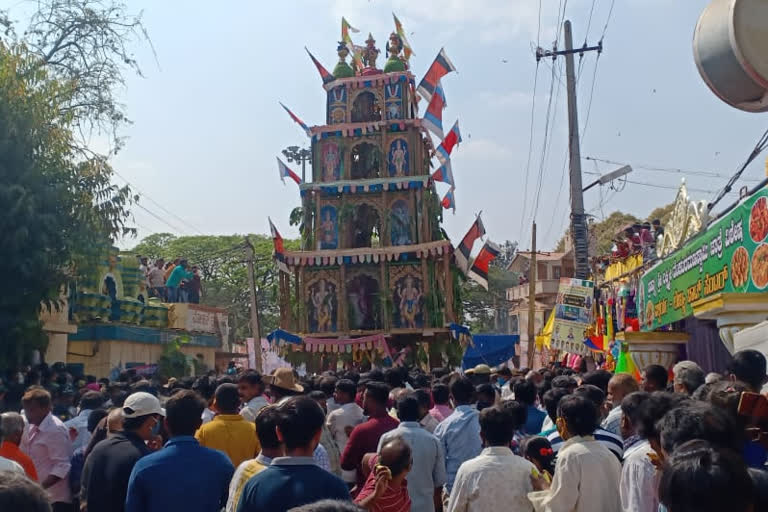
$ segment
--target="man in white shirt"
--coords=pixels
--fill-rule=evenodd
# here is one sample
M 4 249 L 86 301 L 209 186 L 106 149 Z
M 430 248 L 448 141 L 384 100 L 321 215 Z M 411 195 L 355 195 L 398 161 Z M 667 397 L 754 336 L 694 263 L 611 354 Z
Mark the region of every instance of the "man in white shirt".
M 496 405 L 482 410 L 479 415 L 480 433 L 484 447 L 480 455 L 463 463 L 458 470 L 447 508 L 447 512 L 482 512 L 500 509 L 528 512 L 535 510 L 527 494 L 533 490 L 531 475 L 535 468 L 530 462 L 514 454 L 509 447 L 513 437 L 516 420 L 509 409 Z
M 88 444 L 91 436 L 87 429 L 88 418 L 93 410 L 101 408 L 104 400 L 102 394 L 96 391 L 88 391 L 82 395 L 79 404 L 79 411 L 78 415 L 64 423 L 73 439 L 73 451 Z
M 629 394 L 639 390 L 639 385 L 632 375 L 624 373 L 620 373 L 615 375 L 609 380 L 606 399 L 606 406 L 611 407 L 610 411 L 600 426 L 609 432 L 617 435 L 621 435 L 621 430 L 620 426 L 622 417 L 622 411 L 621 404 L 623 399 Z
M 659 508 L 658 487 L 660 474 L 652 463 L 650 455 L 656 455 L 646 435 L 657 435 L 655 424 L 671 405 L 671 400 L 662 396 L 655 396 L 645 392 L 636 392 L 625 397 L 621 404 L 623 414 L 621 424 L 622 434 L 625 438 L 625 458 L 621 476 L 620 493 L 622 512 L 656 512 Z
M 11 471 L 25 475 L 25 473 L 21 465 L 14 461 L 0 456 L 0 473 L 7 471 Z
M 583 396 L 569 395 L 562 399 L 558 408 L 557 429 L 565 442 L 558 454 L 554 478 L 550 483 L 541 476 L 531 477 L 535 491 L 528 495 L 537 512 L 563 511 L 576 512 L 621 511 L 621 503 L 619 492 L 621 473 L 621 464 L 611 451 L 593 437 L 598 421 L 598 408 L 594 402 Z
M 256 415 L 261 409 L 269 404 L 264 395 L 265 383 L 262 375 L 253 370 L 248 370 L 241 375 L 238 379 L 238 390 L 243 406 L 239 414 L 247 420 L 251 422 L 255 421 Z
M 349 435 L 356 426 L 364 421 L 363 409 L 355 403 L 356 386 L 353 381 L 346 379 L 340 379 L 336 384 L 333 397 L 339 408 L 327 414 L 326 425 L 339 450 L 339 453 L 343 453 L 348 441 Z M 356 481 L 356 470 L 352 470 L 348 471 L 342 470 L 342 477 L 345 482 L 352 483 Z

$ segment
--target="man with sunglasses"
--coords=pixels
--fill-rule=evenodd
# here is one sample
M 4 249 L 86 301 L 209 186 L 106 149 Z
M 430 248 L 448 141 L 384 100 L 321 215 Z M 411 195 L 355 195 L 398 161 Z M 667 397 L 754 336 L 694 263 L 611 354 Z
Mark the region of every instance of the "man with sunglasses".
M 87 458 L 83 471 L 81 493 L 81 511 L 94 512 L 120 512 L 124 510 L 129 478 L 134 466 L 139 459 L 151 451 L 145 443 L 153 438 L 153 431 L 166 414 L 157 397 L 145 392 L 135 392 L 127 398 L 122 409 L 123 419 L 123 429 L 107 439 L 97 444 Z

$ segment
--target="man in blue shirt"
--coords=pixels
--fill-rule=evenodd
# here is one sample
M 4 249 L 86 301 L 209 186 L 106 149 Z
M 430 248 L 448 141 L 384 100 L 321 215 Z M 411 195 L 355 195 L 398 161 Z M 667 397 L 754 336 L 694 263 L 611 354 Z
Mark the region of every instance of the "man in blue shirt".
M 451 384 L 451 394 L 456 407 L 453 413 L 440 423 L 434 433 L 441 443 L 445 454 L 446 468 L 446 480 L 443 491 L 443 500 L 446 504 L 458 470 L 462 463 L 479 455 L 482 450 L 478 410 L 472 405 L 475 389 L 471 381 L 466 378 L 459 378 Z
M 398 399 L 397 405 L 397 412 L 400 423 L 397 428 L 386 433 L 380 439 L 377 451 L 381 455 L 382 448 L 386 443 L 396 438 L 400 438 L 411 447 L 413 463 L 407 479 L 408 492 L 412 502 L 412 510 L 423 512 L 433 512 L 440 507 L 441 499 L 441 491 L 446 478 L 445 469 L 445 461 L 442 444 L 436 437 L 420 425 L 420 404 L 415 392 Z
M 182 259 L 177 266 L 173 269 L 166 282 L 166 290 L 168 297 L 168 302 L 173 303 L 180 302 L 179 288 L 181 284 L 182 280 L 190 280 L 195 275 L 187 270 L 188 263 L 186 259 Z
M 166 512 L 176 510 L 188 512 L 218 512 L 227 503 L 228 489 L 234 470 L 232 463 L 224 453 L 201 446 L 193 436 L 202 423 L 201 417 L 206 404 L 195 392 L 183 389 L 167 400 L 165 425 L 171 437 L 164 448 L 139 460 L 134 467 L 130 477 L 125 505 L 125 512 Z
M 303 396 L 297 396 L 288 399 L 278 407 L 277 435 L 279 440 L 285 444 L 286 456 L 273 459 L 271 465 L 254 476 L 247 482 L 242 492 L 238 505 L 237 512 L 283 512 L 296 507 L 325 499 L 350 500 L 348 488 L 341 479 L 316 465 L 313 459 L 313 453 L 319 442 L 325 418 L 325 414 L 319 404 L 310 398 Z
M 531 380 L 525 379 L 515 383 L 513 389 L 514 395 L 514 399 L 525 406 L 527 411 L 527 418 L 523 429 L 526 434 L 530 435 L 534 435 L 541 431 L 543 422 L 547 414 L 535 406 L 537 390 L 534 384 Z

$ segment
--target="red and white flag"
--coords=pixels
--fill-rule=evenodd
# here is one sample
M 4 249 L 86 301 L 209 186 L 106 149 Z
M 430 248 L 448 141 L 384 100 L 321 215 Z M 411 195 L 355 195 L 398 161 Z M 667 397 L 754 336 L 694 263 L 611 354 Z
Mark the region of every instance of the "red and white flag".
M 272 237 L 274 246 L 274 257 L 277 263 L 279 270 L 284 272 L 289 273 L 288 267 L 285 262 L 285 253 L 283 239 L 279 232 L 269 217 L 268 218 Z
M 278 165 L 280 180 L 284 183 L 284 179 L 287 177 L 291 179 L 300 185 L 302 182 L 301 178 L 277 157 L 277 161 Z
M 488 291 L 488 282 L 489 266 L 492 261 L 499 255 L 501 251 L 500 247 L 489 240 L 487 240 L 481 250 L 475 258 L 472 266 L 466 275 L 475 281 Z
M 457 264 L 465 274 L 468 270 L 470 255 L 475 241 L 485 235 L 485 229 L 479 214 L 476 219 L 454 252 L 454 254 Z

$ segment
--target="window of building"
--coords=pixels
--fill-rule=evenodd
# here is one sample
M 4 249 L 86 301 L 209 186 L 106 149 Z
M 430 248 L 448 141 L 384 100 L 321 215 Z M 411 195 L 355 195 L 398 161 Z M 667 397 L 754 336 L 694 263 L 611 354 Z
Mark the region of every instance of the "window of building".
M 553 275 L 552 279 L 559 280 L 561 277 L 561 266 L 553 266 Z

